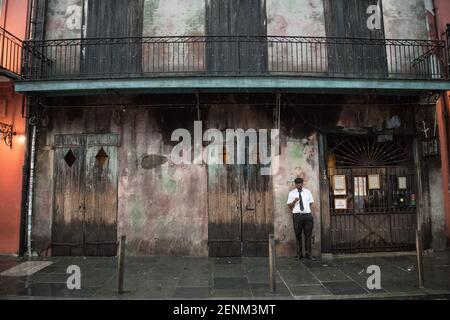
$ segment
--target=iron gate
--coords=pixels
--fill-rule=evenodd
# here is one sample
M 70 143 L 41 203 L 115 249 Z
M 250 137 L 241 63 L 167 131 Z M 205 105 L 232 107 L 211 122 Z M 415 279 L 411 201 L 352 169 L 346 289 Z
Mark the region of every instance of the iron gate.
M 328 145 L 327 170 L 330 186 L 329 196 L 330 200 L 331 240 L 333 253 L 349 253 L 383 251 L 414 250 L 415 246 L 416 214 L 416 188 L 415 169 L 412 162 L 410 149 L 411 145 L 405 138 L 394 141 L 378 142 L 377 137 L 349 137 L 332 139 Z

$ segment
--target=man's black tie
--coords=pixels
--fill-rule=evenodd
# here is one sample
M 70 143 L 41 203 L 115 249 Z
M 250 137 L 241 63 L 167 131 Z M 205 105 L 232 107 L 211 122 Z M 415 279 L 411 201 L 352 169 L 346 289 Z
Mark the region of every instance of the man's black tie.
M 303 211 L 304 209 L 304 207 L 301 194 L 302 190 L 303 189 L 298 189 L 299 194 L 299 198 L 300 210 Z

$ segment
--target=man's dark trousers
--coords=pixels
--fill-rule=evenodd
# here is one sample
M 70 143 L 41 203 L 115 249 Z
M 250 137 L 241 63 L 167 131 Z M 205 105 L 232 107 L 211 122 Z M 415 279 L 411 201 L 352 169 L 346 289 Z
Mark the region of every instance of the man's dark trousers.
M 298 257 L 303 256 L 302 251 L 302 232 L 304 232 L 305 238 L 305 252 L 308 257 L 311 253 L 311 239 L 313 227 L 313 218 L 311 214 L 303 214 L 295 213 L 293 215 L 293 219 L 294 231 L 296 236 L 297 242 L 297 253 Z

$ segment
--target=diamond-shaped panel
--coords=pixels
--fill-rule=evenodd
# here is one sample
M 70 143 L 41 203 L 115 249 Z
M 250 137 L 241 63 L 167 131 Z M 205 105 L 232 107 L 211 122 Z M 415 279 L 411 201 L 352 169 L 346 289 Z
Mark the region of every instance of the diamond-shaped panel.
M 107 160 L 108 159 L 108 155 L 107 154 L 102 147 L 97 154 L 95 158 L 96 158 L 97 162 L 100 166 L 103 166 Z
M 69 167 L 73 167 L 72 166 L 76 160 L 77 159 L 74 154 L 72 150 L 70 149 L 65 156 L 64 159 L 66 163 Z

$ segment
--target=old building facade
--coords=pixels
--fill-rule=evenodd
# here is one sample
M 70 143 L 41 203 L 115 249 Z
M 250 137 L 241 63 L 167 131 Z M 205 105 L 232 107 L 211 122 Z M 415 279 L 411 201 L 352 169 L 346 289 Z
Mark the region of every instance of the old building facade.
M 315 200 L 313 254 L 412 250 L 415 245 L 415 229 L 422 230 L 425 249 L 446 249 L 445 213 L 435 117 L 436 96 L 449 89 L 445 42 L 430 38 L 426 0 L 313 0 L 231 0 L 165 0 L 63 0 L 36 0 L 33 4 L 31 51 L 24 58 L 24 78 L 16 83 L 16 90 L 29 95 L 28 114 L 37 130 L 34 181 L 32 188 L 32 249 L 40 254 L 63 255 L 115 255 L 118 235 L 126 235 L 129 255 L 266 256 L 269 234 L 275 234 L 278 255 L 294 255 L 296 246 L 291 216 L 285 201 L 296 177 L 303 177 Z M 236 163 L 233 141 L 225 141 L 214 155 L 220 162 L 208 163 L 209 132 L 245 131 L 255 143 L 244 146 L 245 163 Z M 266 146 L 270 152 L 270 174 L 262 174 L 264 151 Z M 177 154 L 181 139 L 190 142 Z M 183 157 L 186 162 L 175 161 L 174 154 Z M 187 134 L 180 138 L 180 129 Z

